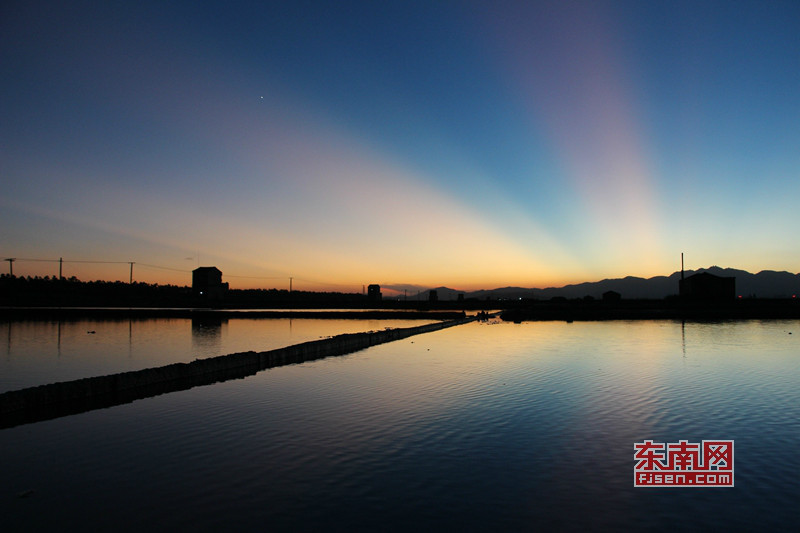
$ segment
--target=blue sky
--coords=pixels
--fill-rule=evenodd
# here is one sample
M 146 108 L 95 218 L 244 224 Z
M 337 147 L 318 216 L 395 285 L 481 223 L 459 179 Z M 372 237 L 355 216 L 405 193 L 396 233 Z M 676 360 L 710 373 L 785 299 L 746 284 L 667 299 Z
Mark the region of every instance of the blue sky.
M 142 281 L 188 283 L 188 271 L 200 264 L 218 266 L 234 287 L 283 287 L 291 275 L 300 289 L 360 290 L 363 284 L 449 286 L 467 290 L 512 285 L 540 287 L 629 275 L 648 277 L 676 271 L 683 251 L 691 268 L 712 266 L 799 271 L 800 252 L 795 235 L 800 219 L 800 3 L 794 2 L 45 2 L 6 2 L 0 18 L 0 176 L 0 255 L 19 258 L 14 273 L 29 275 L 53 273 L 54 265 L 22 258 L 119 261 L 120 265 L 71 263 L 67 273 L 83 278 L 128 279 L 127 261 L 137 261 L 136 277 Z

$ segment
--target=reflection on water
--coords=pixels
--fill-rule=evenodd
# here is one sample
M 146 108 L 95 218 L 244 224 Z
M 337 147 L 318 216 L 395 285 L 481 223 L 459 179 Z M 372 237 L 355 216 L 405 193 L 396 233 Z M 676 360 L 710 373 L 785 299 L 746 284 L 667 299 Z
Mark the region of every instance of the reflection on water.
M 428 320 L 350 320 L 326 319 L 216 319 L 212 317 L 200 320 L 182 319 L 144 319 L 53 321 L 19 321 L 5 322 L 7 342 L 0 353 L 0 393 L 43 384 L 143 369 L 244 351 L 263 351 L 344 333 L 353 333 L 387 328 L 408 327 L 432 322 Z
M 793 530 L 798 522 L 800 460 L 795 450 L 800 434 L 800 321 L 703 324 L 660 321 L 639 322 L 471 324 L 390 343 L 345 356 L 267 370 L 252 377 L 139 401 L 128 405 L 0 431 L 1 475 L 8 492 L 0 507 L 9 530 L 49 528 L 78 521 L 89 529 L 200 528 L 204 529 L 353 530 L 463 529 L 468 530 L 640 530 Z M 736 440 L 735 489 L 637 489 L 633 487 L 633 443 L 644 439 L 701 441 L 704 437 Z M 223 346 L 235 325 L 220 326 Z
M 192 345 L 194 352 L 207 353 L 221 353 L 221 349 L 223 332 L 223 326 L 227 331 L 228 319 L 224 318 L 216 318 L 212 316 L 199 319 L 191 319 Z

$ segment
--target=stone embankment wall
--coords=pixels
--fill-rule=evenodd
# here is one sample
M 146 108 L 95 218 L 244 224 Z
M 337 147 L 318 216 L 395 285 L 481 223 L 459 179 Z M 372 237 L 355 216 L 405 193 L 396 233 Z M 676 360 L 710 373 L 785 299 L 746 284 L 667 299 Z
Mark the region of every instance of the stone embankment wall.
M 263 352 L 244 352 L 197 360 L 190 363 L 177 363 L 155 368 L 43 385 L 0 394 L 0 428 L 8 427 L 131 402 L 139 399 L 232 379 L 240 379 L 268 368 L 350 353 L 372 346 L 473 321 L 474 317 L 456 320 L 439 322 L 414 327 L 341 335 Z

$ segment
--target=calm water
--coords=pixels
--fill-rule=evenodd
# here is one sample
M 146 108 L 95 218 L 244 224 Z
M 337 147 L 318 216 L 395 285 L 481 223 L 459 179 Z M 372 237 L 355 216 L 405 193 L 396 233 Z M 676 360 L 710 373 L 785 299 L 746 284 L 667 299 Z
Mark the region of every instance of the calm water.
M 50 530 L 67 527 L 95 530 L 242 530 L 409 530 L 414 529 L 521 530 L 651 529 L 796 530 L 800 524 L 800 321 L 759 321 L 705 324 L 659 321 L 583 323 L 470 324 L 386 344 L 345 356 L 267 370 L 251 377 L 142 400 L 126 405 L 0 431 L 0 514 L 4 531 Z M 647 438 L 659 441 L 735 439 L 735 488 L 639 489 L 633 487 L 633 443 Z M 248 340 L 230 332 L 219 340 L 221 348 L 249 349 Z M 152 348 L 180 341 L 164 338 Z
M 340 334 L 379 330 L 386 328 L 410 327 L 431 322 L 426 320 L 254 319 L 235 318 L 218 320 L 164 319 L 80 320 L 64 322 L 52 321 L 16 321 L 0 323 L 0 364 L 0 392 L 55 382 L 143 369 L 244 351 L 263 351 Z

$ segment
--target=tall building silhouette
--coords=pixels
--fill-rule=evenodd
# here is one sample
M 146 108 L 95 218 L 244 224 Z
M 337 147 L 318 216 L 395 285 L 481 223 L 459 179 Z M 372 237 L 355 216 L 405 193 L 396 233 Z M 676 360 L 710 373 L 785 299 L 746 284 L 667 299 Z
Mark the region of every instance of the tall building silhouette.
M 192 291 L 194 296 L 212 300 L 222 299 L 226 295 L 228 288 L 228 283 L 222 283 L 222 272 L 217 268 L 212 266 L 210 267 L 200 267 L 192 271 Z

